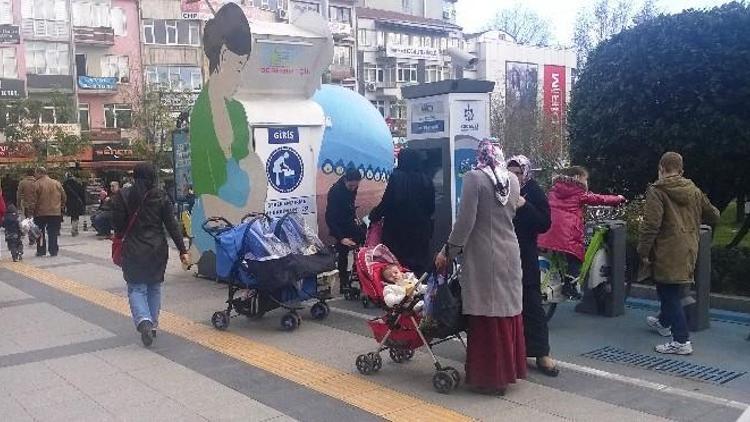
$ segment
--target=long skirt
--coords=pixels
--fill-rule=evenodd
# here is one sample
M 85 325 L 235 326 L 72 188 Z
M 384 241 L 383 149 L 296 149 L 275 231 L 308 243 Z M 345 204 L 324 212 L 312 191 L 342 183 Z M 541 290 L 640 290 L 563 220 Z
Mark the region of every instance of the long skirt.
M 484 389 L 504 389 L 509 384 L 526 377 L 527 367 L 522 315 L 511 317 L 488 317 L 467 315 L 468 326 L 467 355 L 465 367 L 466 373 L 466 383 L 471 386 Z

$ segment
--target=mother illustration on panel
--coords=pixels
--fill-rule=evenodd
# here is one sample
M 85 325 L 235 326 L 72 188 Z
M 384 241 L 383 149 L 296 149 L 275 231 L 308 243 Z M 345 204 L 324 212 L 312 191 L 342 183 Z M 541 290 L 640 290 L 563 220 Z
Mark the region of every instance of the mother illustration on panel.
M 192 217 L 194 243 L 191 249 L 191 259 L 196 262 L 202 253 L 213 249 L 213 240 L 199 227 L 207 217 L 221 216 L 236 224 L 248 212 L 263 212 L 267 192 L 267 181 L 262 160 L 256 153 L 252 144 L 244 107 L 233 97 L 241 81 L 241 74 L 251 54 L 251 30 L 246 17 L 241 8 L 233 3 L 226 3 L 207 24 L 204 30 L 204 50 L 209 62 L 210 79 L 198 97 L 192 111 L 190 127 L 192 166 L 195 193 L 197 198 Z

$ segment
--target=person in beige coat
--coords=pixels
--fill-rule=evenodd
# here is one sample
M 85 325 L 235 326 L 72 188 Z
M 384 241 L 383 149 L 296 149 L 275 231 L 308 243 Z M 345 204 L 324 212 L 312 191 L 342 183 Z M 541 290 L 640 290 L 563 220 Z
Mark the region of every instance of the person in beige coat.
M 519 194 L 520 189 L 517 177 L 507 171 L 505 162 L 500 145 L 486 139 L 479 145 L 476 168 L 463 176 L 463 184 L 458 215 L 445 249 L 436 257 L 436 266 L 440 270 L 446 267 L 448 256 L 454 256 L 456 251 L 463 250 L 461 280 L 463 313 L 467 316 L 467 326 L 468 342 L 466 364 L 466 383 L 471 389 L 482 394 L 503 395 L 508 384 L 526 376 L 527 368 L 522 313 L 522 275 L 520 251 L 512 220 L 518 208 L 524 205 L 525 201 Z
M 37 244 L 37 256 L 44 256 L 47 252 L 47 246 L 49 243 L 49 252 L 50 256 L 57 256 L 59 250 L 58 241 L 62 220 L 62 215 L 65 203 L 67 198 L 64 190 L 60 182 L 49 177 L 44 167 L 39 167 L 36 172 L 37 178 L 31 206 L 34 213 L 34 221 L 43 233 Z
M 35 173 L 33 169 L 27 169 L 24 178 L 19 182 L 17 195 L 18 203 L 18 208 L 21 214 L 25 217 L 33 217 L 33 210 L 31 206 L 35 193 Z

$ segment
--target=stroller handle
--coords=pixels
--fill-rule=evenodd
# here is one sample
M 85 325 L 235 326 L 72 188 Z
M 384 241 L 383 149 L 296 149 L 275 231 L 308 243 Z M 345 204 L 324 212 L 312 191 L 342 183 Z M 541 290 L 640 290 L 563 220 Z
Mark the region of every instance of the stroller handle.
M 204 231 L 216 239 L 217 231 L 223 232 L 227 229 L 234 227 L 234 225 L 225 218 L 219 216 L 215 216 L 207 219 L 203 222 L 201 226 Z

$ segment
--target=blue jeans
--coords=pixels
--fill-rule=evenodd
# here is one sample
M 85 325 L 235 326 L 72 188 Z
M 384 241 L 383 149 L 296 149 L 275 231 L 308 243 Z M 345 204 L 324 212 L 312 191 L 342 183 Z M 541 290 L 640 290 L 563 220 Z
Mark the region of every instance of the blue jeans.
M 667 284 L 657 283 L 656 288 L 661 305 L 661 311 L 659 317 L 660 322 L 662 326 L 671 328 L 673 340 L 682 343 L 689 341 L 689 334 L 685 312 L 681 300 L 681 285 L 677 284 Z
M 147 320 L 152 322 L 154 327 L 157 327 L 159 314 L 161 305 L 161 283 L 127 283 L 129 303 L 133 320 L 137 328 L 142 321 Z

